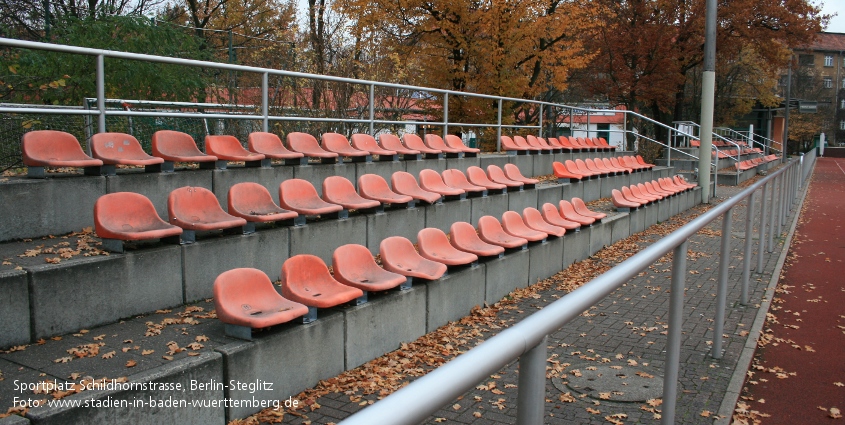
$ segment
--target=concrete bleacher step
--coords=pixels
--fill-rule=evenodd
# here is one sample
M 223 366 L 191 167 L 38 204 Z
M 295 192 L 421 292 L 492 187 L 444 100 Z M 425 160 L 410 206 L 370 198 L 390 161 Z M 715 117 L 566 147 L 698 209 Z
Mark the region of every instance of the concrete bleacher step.
M 318 382 L 360 365 L 449 322 L 466 316 L 475 306 L 497 302 L 511 291 L 534 283 L 564 269 L 571 263 L 585 259 L 602 248 L 699 204 L 700 188 L 630 213 L 609 212 L 606 218 L 578 232 L 532 244 L 527 250 L 517 250 L 472 266 L 455 269 L 439 279 L 414 286 L 409 290 L 388 292 L 371 298 L 367 304 L 328 310 L 314 323 L 281 325 L 256 335 L 253 341 L 236 341 L 224 335 L 223 324 L 209 316 L 210 302 L 200 302 L 197 307 L 185 309 L 189 317 L 198 316 L 197 323 L 165 327 L 157 342 L 162 344 L 171 338 L 183 347 L 200 335 L 205 336 L 205 348 L 196 350 L 199 355 L 192 357 L 179 352 L 174 360 L 165 362 L 159 359 L 164 350 L 151 357 L 136 356 L 139 363 L 134 369 L 125 369 L 123 357 L 106 375 L 114 379 L 126 374 L 128 383 L 154 382 L 183 385 L 184 391 L 165 389 L 108 389 L 71 395 L 65 400 L 90 400 L 133 403 L 142 401 L 239 400 L 239 404 L 197 408 L 153 408 L 146 406 L 116 409 L 42 407 L 31 409 L 26 417 L 34 424 L 91 423 L 199 423 L 220 424 L 249 415 L 277 401 L 286 400 Z M 39 372 L 62 379 L 87 359 L 55 364 L 51 361 L 78 343 L 96 341 L 100 333 L 106 336 L 104 350 L 117 346 L 118 356 L 134 355 L 120 352 L 121 342 L 134 337 L 140 346 L 157 337 L 140 337 L 149 326 L 145 322 L 165 322 L 166 312 L 90 330 L 78 336 L 68 336 L 61 341 L 48 341 L 41 356 L 36 355 L 37 346 L 0 356 L 0 361 L 26 366 L 14 373 L 37 376 Z M 537 199 L 548 199 L 565 185 L 540 185 L 535 193 Z M 180 334 L 180 327 L 186 327 L 187 336 Z M 241 386 L 229 386 L 233 382 L 245 384 Z M 196 383 L 211 384 L 197 388 Z

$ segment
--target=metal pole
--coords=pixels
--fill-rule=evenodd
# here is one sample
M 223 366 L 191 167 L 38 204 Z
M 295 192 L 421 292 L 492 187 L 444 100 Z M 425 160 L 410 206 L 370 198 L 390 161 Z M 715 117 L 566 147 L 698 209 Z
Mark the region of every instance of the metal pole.
M 784 125 L 783 140 L 781 148 L 781 161 L 784 162 L 786 158 L 787 146 L 788 142 L 789 126 L 790 104 L 791 100 L 792 66 L 792 56 L 790 56 L 788 67 L 787 81 L 786 106 L 784 114 Z
M 590 138 L 590 112 L 591 111 L 587 110 L 586 119 L 586 129 L 587 133 L 586 134 L 586 138 Z
M 732 224 L 732 214 L 733 208 L 731 208 L 723 216 L 719 270 L 717 293 L 717 305 L 714 329 L 712 357 L 716 359 L 722 358 L 722 336 L 724 328 L 726 305 L 728 271 L 728 267 L 730 262 L 730 244 Z
M 777 221 L 776 234 L 778 237 L 782 232 L 782 228 L 785 217 L 784 216 L 786 200 L 785 197 L 786 177 L 785 173 L 778 177 L 779 182 L 778 201 Z
M 717 4 L 716 0 L 706 0 L 705 29 L 705 39 L 702 84 L 701 117 L 699 160 L 699 183 L 702 188 L 702 203 L 709 204 L 710 194 L 710 154 L 712 147 L 713 118 L 714 110 L 716 50 L 716 30 Z M 718 169 L 718 155 L 716 161 Z
M 449 100 L 449 93 L 444 93 L 444 103 L 443 107 L 444 111 L 443 122 L 444 123 L 443 128 L 443 134 L 444 140 L 448 132 Z
M 269 130 L 269 75 L 266 71 L 262 75 L 262 114 L 263 118 L 262 123 L 262 132 L 268 132 Z
M 780 197 L 781 205 L 780 218 L 778 230 L 778 235 L 782 234 L 788 212 L 788 190 L 789 182 L 788 175 L 788 170 L 782 175 L 781 179 L 782 183 L 781 198 Z
M 767 188 L 770 183 L 767 183 L 762 186 L 761 211 L 758 244 L 758 253 L 756 273 L 761 274 L 763 273 L 763 262 L 765 242 L 765 234 L 767 211 Z
M 544 106 L 545 105 L 541 104 L 539 105 L 538 124 L 539 127 L 538 132 L 538 137 L 543 137 L 543 118 Z
M 772 184 L 769 223 L 767 235 L 767 252 L 772 253 L 773 251 L 773 239 L 775 230 L 774 230 L 777 225 L 776 218 L 776 211 L 778 207 L 776 203 L 777 188 L 778 183 L 778 179 L 774 178 L 771 182 Z
M 686 270 L 687 250 L 688 241 L 686 240 L 673 250 L 673 258 L 670 301 L 669 322 L 669 327 L 667 339 L 666 369 L 664 377 L 663 397 L 663 414 L 660 424 L 667 425 L 673 425 L 675 421 L 675 410 L 677 399 L 677 381 L 679 373 L 680 352 L 683 316 L 683 302 Z
M 745 235 L 743 261 L 743 268 L 742 283 L 740 303 L 743 305 L 747 305 L 749 301 L 749 288 L 750 272 L 752 245 L 753 231 L 753 225 L 754 205 L 757 191 L 752 192 L 748 200 L 745 223 Z
M 569 123 L 570 133 L 569 137 L 574 137 L 574 111 L 571 107 L 569 110 L 570 119 Z
M 546 371 L 547 355 L 547 344 L 548 336 L 544 336 L 540 342 L 520 357 L 519 362 L 518 394 L 517 407 L 517 425 L 543 425 L 545 398 Z
M 375 85 L 370 83 L 369 98 L 369 116 L 370 120 L 369 129 L 370 135 L 375 136 L 374 127 L 374 89 Z
M 501 147 L 502 125 L 502 115 L 503 101 L 500 97 L 498 100 L 497 123 L 496 151 L 499 152 L 501 151 Z
M 626 110 L 623 114 L 623 139 L 622 150 L 625 150 L 627 147 L 628 132 L 627 123 L 627 119 L 628 111 Z M 669 166 L 671 165 L 670 163 Z
M 105 85 L 104 59 L 104 55 L 97 55 L 97 70 L 96 68 L 97 76 L 97 107 L 99 112 L 98 119 L 98 133 L 102 133 L 106 132 L 105 96 Z

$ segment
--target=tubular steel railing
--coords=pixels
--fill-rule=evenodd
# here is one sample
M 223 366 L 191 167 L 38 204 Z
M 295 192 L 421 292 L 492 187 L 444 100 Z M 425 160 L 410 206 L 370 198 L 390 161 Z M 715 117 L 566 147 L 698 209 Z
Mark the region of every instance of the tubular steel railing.
M 762 273 L 764 254 L 771 251 L 774 232 L 780 232 L 788 214 L 797 206 L 796 200 L 806 179 L 807 160 L 793 160 L 736 195 L 730 198 L 586 284 L 385 398 L 342 421 L 342 425 L 397 424 L 417 424 L 514 360 L 519 360 L 517 424 L 543 424 L 545 395 L 547 337 L 597 303 L 669 252 L 673 252 L 671 288 L 663 395 L 662 424 L 674 424 L 679 375 L 688 238 L 718 218 L 722 218 L 722 236 L 712 356 L 719 359 L 722 355 L 722 335 L 725 317 L 730 256 L 729 241 L 732 236 L 731 228 L 733 208 L 743 201 L 749 201 L 745 224 L 745 239 L 740 302 L 747 305 L 751 270 L 754 211 L 758 188 L 762 190 L 756 273 Z

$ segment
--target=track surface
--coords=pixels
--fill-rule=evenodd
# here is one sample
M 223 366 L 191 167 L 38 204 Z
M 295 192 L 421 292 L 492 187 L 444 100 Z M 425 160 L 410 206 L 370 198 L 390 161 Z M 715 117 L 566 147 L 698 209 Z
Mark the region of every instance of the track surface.
M 802 424 L 837 423 L 843 420 L 831 418 L 831 406 L 845 412 L 845 308 L 845 158 L 819 158 L 792 245 L 771 312 L 776 318 L 770 317 L 764 330 L 774 338 L 758 351 L 756 364 L 767 370 L 756 369 L 746 382 L 753 409 L 772 416 L 763 418 L 763 424 Z

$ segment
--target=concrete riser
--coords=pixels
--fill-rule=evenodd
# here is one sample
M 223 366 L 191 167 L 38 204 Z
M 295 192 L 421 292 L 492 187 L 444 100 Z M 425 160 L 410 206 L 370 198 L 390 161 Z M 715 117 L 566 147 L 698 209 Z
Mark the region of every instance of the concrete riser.
M 626 237 L 631 227 L 631 214 L 618 213 L 587 229 L 503 257 L 451 272 L 442 278 L 432 282 L 416 282 L 410 291 L 394 290 L 371 298 L 368 304 L 321 311 L 318 320 L 308 325 L 294 324 L 282 325 L 256 336 L 255 341 L 231 343 L 196 358 L 188 358 L 130 377 L 130 383 L 154 380 L 165 382 L 215 381 L 227 383 L 233 380 L 246 383 L 258 380 L 272 384 L 272 390 L 251 392 L 243 390 L 196 391 L 176 396 L 170 391 L 151 392 L 129 391 L 118 393 L 84 393 L 67 398 L 165 399 L 169 396 L 188 399 L 212 399 L 264 400 L 269 404 L 277 400 L 285 400 L 325 379 L 357 366 L 437 328 L 467 315 L 476 306 L 495 303 L 509 291 L 531 282 L 532 275 L 538 279 L 548 277 L 557 272 L 554 267 L 544 265 L 544 276 L 536 276 L 541 264 L 546 260 L 563 269 L 572 261 L 581 260 L 593 254 L 599 245 Z M 135 424 L 140 423 L 223 423 L 252 414 L 262 408 L 239 407 L 225 409 L 133 409 L 128 415 L 126 409 L 32 409 L 28 415 L 34 424 L 83 423 Z M 696 189 L 688 198 L 689 208 L 699 202 L 701 189 Z

